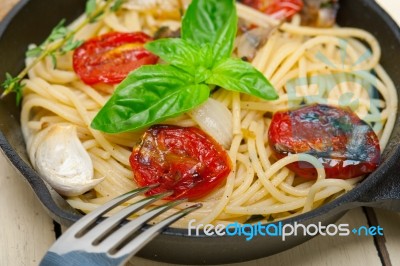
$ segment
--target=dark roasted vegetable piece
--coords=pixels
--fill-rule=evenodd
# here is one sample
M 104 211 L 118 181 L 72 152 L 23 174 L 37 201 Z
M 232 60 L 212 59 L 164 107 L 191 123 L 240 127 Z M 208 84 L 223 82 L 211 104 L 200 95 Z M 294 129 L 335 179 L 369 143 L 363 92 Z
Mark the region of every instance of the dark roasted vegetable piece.
M 155 184 L 160 184 L 159 186 L 149 191 L 148 195 L 154 194 L 165 191 L 171 191 L 175 192 L 167 199 L 177 199 L 181 198 L 196 199 L 205 196 L 224 182 L 231 170 L 231 161 L 226 151 L 213 139 L 201 130 L 194 127 L 181 127 L 166 125 L 157 125 L 149 128 L 145 133 L 142 139 L 141 144 L 134 148 L 130 158 L 130 162 L 134 175 L 134 179 L 139 186 L 145 186 Z
M 336 18 L 337 12 L 339 8 L 339 4 L 337 0 L 304 0 L 304 6 L 301 12 L 301 20 L 302 24 L 307 26 L 324 27 L 332 27 L 336 22 Z
M 171 38 L 180 38 L 181 36 L 181 31 L 180 29 L 174 30 L 167 26 L 162 26 L 156 31 L 154 35 L 154 39 Z
M 324 166 L 327 178 L 332 178 L 347 179 L 373 172 L 378 166 L 380 162 L 380 148 L 378 138 L 371 127 L 350 110 L 331 106 L 317 104 L 293 110 L 275 113 L 272 119 L 268 134 L 269 144 L 275 156 L 280 159 L 290 154 L 306 153 L 315 156 Z M 314 179 L 317 175 L 316 171 L 309 163 L 299 162 L 288 165 L 290 169 L 300 176 L 307 178 Z

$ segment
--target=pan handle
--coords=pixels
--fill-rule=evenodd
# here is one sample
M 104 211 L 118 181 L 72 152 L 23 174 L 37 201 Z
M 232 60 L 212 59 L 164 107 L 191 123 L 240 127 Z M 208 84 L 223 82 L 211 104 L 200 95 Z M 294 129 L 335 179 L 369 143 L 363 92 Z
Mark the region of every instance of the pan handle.
M 391 150 L 388 154 L 384 164 L 377 171 L 376 176 L 380 178 L 374 178 L 365 180 L 366 182 L 370 182 L 373 184 L 368 184 L 368 188 L 361 192 L 358 201 L 360 205 L 372 207 L 382 208 L 394 211 L 400 212 L 400 144 L 396 144 Z

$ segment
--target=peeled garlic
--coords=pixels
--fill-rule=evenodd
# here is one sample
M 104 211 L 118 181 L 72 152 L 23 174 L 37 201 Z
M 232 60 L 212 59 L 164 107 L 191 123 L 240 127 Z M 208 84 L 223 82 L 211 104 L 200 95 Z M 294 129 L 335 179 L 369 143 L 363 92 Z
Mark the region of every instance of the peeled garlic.
M 47 129 L 47 133 L 41 140 L 34 155 L 34 164 L 36 169 L 49 184 L 59 193 L 65 196 L 75 196 L 83 194 L 101 182 L 105 178 L 99 179 L 93 179 L 93 165 L 90 156 L 84 148 L 77 135 L 76 127 L 72 125 L 56 124 Z
M 207 101 L 198 107 L 189 111 L 188 114 L 194 121 L 198 123 L 202 130 L 203 130 L 212 137 L 225 148 L 229 150 L 233 137 L 233 120 L 232 115 L 228 108 L 218 101 L 211 98 L 210 97 Z

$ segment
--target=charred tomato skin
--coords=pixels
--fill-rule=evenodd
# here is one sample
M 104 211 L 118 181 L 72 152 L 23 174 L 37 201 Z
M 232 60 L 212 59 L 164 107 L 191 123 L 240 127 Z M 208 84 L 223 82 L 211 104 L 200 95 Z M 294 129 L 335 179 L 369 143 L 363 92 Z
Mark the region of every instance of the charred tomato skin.
M 151 53 L 144 48 L 144 44 L 152 40 L 150 36 L 142 32 L 126 33 L 112 32 L 89 39 L 85 42 L 74 51 L 73 58 L 73 66 L 74 70 L 83 82 L 89 85 L 101 83 L 110 84 L 118 84 L 132 71 L 143 65 L 155 64 L 158 60 L 157 56 Z
M 130 158 L 130 162 L 135 181 L 139 187 L 156 184 L 160 185 L 149 191 L 146 195 L 151 195 L 166 191 L 173 191 L 173 194 L 166 199 L 171 200 L 185 198 L 190 200 L 200 198 L 208 194 L 223 183 L 230 172 L 232 167 L 231 161 L 226 151 L 213 139 L 201 130 L 194 127 L 182 127 L 167 125 L 156 125 L 149 128 L 144 134 L 141 142 L 138 146 L 134 148 Z
M 373 172 L 379 166 L 380 160 L 380 150 L 379 139 L 370 126 L 363 121 L 354 113 L 350 110 L 333 106 L 317 104 L 297 109 L 274 113 L 268 133 L 269 146 L 278 160 L 292 154 L 306 153 L 314 156 L 321 162 L 324 167 L 327 178 L 347 179 L 359 176 Z M 287 165 L 288 167 L 299 176 L 310 179 L 316 179 L 317 173 L 313 166 L 305 162 L 298 162 Z

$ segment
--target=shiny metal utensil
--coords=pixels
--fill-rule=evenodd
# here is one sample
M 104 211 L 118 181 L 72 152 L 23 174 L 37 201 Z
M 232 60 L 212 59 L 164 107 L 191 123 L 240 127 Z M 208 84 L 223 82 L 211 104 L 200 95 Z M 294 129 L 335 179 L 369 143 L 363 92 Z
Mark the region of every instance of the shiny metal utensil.
M 162 213 L 185 201 L 184 200 L 172 201 L 160 206 L 156 207 L 132 220 L 122 224 L 127 217 L 156 201 L 172 194 L 168 192 L 159 194 L 145 198 L 133 204 L 106 218 L 102 219 L 104 214 L 132 198 L 147 191 L 153 187 L 140 188 L 116 198 L 83 217 L 74 224 L 53 244 L 45 255 L 40 264 L 41 266 L 72 265 L 98 266 L 105 265 L 123 265 L 137 252 L 165 228 L 174 222 L 195 210 L 201 207 L 201 204 L 195 204 L 179 211 L 166 218 L 160 222 L 149 227 L 141 233 L 137 233 L 146 223 Z

